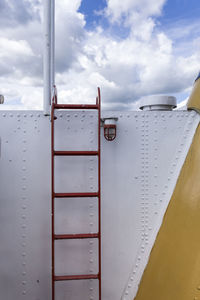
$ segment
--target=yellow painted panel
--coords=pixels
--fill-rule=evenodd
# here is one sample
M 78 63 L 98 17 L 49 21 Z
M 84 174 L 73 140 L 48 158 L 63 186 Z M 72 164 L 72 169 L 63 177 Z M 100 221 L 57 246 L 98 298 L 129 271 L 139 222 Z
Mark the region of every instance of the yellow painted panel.
M 197 79 L 195 82 L 192 92 L 188 100 L 187 107 L 189 109 L 193 109 L 200 113 L 200 79 Z
M 185 162 L 183 166 L 173 194 L 155 243 L 151 253 L 149 261 L 143 275 L 136 298 L 136 300 L 200 300 L 200 127 L 198 127 L 196 133 Z

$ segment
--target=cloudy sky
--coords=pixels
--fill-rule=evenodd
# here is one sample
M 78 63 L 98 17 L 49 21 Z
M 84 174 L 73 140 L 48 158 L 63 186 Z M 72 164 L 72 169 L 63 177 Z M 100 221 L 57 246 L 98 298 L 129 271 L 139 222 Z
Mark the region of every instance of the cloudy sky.
M 101 86 L 103 104 L 105 109 L 135 109 L 141 97 L 152 94 L 164 94 L 175 95 L 180 103 L 188 97 L 196 76 L 200 68 L 200 9 L 199 0 L 56 0 L 56 82 L 58 89 L 59 102 L 90 102 L 95 99 L 97 86 Z M 43 62 L 42 53 L 43 45 L 42 28 L 43 11 L 42 0 L 0 0 L 0 94 L 5 95 L 5 105 L 0 108 L 23 109 L 41 109 L 43 94 Z

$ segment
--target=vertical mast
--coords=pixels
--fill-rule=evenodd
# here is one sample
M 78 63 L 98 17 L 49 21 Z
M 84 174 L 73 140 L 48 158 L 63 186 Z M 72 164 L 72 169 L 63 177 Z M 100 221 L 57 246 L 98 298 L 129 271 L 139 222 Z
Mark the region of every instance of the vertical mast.
M 55 20 L 54 22 L 55 16 L 55 0 L 44 0 L 44 51 L 43 64 L 44 72 L 43 70 L 44 82 L 44 100 L 43 105 L 44 113 L 45 115 L 49 115 L 50 111 L 51 100 L 52 96 L 52 92 L 55 81 L 54 76 L 55 73 L 54 68 L 54 61 L 55 35 Z
M 53 88 L 55 84 L 55 0 L 51 0 L 51 93 L 53 90 Z M 52 101 L 52 96 L 51 99 Z

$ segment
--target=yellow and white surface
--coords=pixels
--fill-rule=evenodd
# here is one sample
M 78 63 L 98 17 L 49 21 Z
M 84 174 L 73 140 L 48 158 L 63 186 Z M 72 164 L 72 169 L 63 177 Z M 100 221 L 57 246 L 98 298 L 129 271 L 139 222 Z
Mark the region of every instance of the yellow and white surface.
M 183 166 L 174 191 L 155 242 L 146 268 L 141 281 L 137 295 L 134 299 L 139 300 L 143 300 L 147 299 L 152 300 L 175 300 L 180 299 L 184 300 L 189 299 L 200 299 L 200 209 L 200 186 L 199 182 L 200 172 L 200 127 L 198 127 L 196 133 L 185 162 Z
M 197 276 L 191 280 L 192 262 L 197 264 L 198 247 L 198 209 L 198 202 L 195 197 L 191 200 L 186 196 L 182 208 L 182 196 L 174 201 L 174 194 L 179 184 L 191 144 L 198 143 L 197 129 L 199 122 L 199 114 L 194 111 L 171 111 L 111 112 L 107 111 L 102 113 L 102 117 L 117 117 L 117 138 L 112 142 L 106 141 L 103 135 L 103 127 L 101 132 L 102 170 L 102 300 L 129 300 L 138 299 L 162 300 L 162 293 L 172 293 L 172 283 L 181 287 L 179 275 L 191 282 L 191 290 L 195 287 L 193 296 L 197 297 Z M 48 118 L 44 117 L 42 112 L 20 111 L 0 111 L 0 218 L 0 295 L 2 299 L 29 300 L 37 300 L 51 299 L 51 239 L 50 230 L 51 226 L 50 167 L 50 123 Z M 77 111 L 57 112 L 55 140 L 56 150 L 95 150 L 97 145 L 97 118 L 94 112 Z M 92 192 L 97 190 L 97 163 L 94 157 L 57 157 L 55 164 L 55 183 L 57 192 Z M 81 199 L 56 199 L 56 233 L 78 233 L 97 232 L 97 199 Z M 98 254 L 97 242 L 93 240 L 56 242 L 56 275 L 90 273 L 98 272 L 97 258 Z M 98 284 L 96 280 L 60 282 L 56 284 L 56 300 L 98 300 Z M 192 191 L 198 176 L 194 179 L 191 171 L 190 182 L 183 183 L 184 189 L 189 184 L 190 196 L 196 194 Z M 166 234 L 162 234 L 171 206 L 175 206 L 170 224 L 166 229 Z M 179 249 L 173 261 L 169 251 L 172 247 L 170 234 L 171 232 L 176 243 L 173 250 Z M 182 299 L 171 294 L 167 299 L 174 300 Z M 176 257 L 180 258 L 182 270 L 178 268 Z M 163 279 L 159 288 L 161 292 L 156 294 L 159 285 L 156 280 Z M 191 240 L 186 249 L 188 235 Z M 188 265 L 184 262 L 188 252 Z M 193 168 L 197 168 L 198 163 L 194 163 Z M 148 297 L 150 286 L 152 295 Z
M 165 213 L 164 218 L 151 252 L 148 263 L 143 274 L 135 300 L 180 300 L 184 300 L 189 299 L 196 300 L 200 299 L 200 208 L 200 186 L 199 182 L 200 172 L 200 127 L 198 126 L 188 153 L 180 173 L 168 207 Z M 197 79 L 187 105 L 188 109 L 200 112 L 200 80 Z

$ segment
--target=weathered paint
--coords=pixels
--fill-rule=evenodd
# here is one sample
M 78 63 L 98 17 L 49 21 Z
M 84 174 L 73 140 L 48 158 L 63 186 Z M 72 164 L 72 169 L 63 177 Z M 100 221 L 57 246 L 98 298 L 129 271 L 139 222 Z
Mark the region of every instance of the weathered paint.
M 200 136 L 200 127 L 198 127 L 192 144 L 181 172 L 174 192 L 167 210 L 161 227 L 154 246 L 152 250 L 148 264 L 142 278 L 137 295 L 134 299 L 138 300 L 177 300 L 200 299 L 200 186 L 199 182 L 200 174 L 200 148 L 199 144 Z
M 200 113 L 200 81 L 199 77 L 198 77 L 194 84 L 194 86 L 191 94 L 188 101 L 187 106 L 188 109 L 193 109 Z

